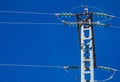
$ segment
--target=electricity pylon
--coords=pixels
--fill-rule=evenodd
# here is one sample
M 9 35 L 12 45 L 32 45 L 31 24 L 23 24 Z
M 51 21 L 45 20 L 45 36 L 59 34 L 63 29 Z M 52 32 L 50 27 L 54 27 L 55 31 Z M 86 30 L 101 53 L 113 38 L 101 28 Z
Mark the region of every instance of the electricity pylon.
M 61 14 L 57 14 L 58 17 L 59 15 L 64 17 L 71 16 L 76 16 L 77 21 L 75 22 L 67 22 L 63 20 L 62 21 L 64 24 L 69 25 L 76 26 L 77 24 L 78 29 L 78 33 L 80 45 L 81 57 L 81 82 L 94 82 L 94 68 L 98 67 L 96 65 L 96 58 L 95 53 L 94 40 L 93 25 L 94 24 L 99 24 L 97 23 L 93 23 L 92 20 L 93 13 L 92 12 L 88 12 L 88 8 L 84 6 L 83 7 L 84 9 L 84 13 L 78 14 L 65 13 Z
M 96 66 L 95 50 L 94 43 L 94 35 L 93 31 L 92 18 L 92 14 L 94 13 L 90 13 L 89 14 L 88 9 L 87 7 L 84 7 L 84 13 L 82 14 L 76 14 L 77 20 L 77 22 L 81 22 L 79 23 L 78 24 L 78 32 L 80 44 L 81 49 L 80 47 L 81 55 L 81 82 L 94 82 L 94 69 Z
M 84 10 L 84 12 L 83 13 L 75 14 L 67 13 L 57 14 L 55 15 L 65 17 L 69 16 L 67 17 L 71 16 L 75 16 L 77 20 L 76 22 L 70 22 L 62 20 L 63 23 L 67 25 L 73 26 L 77 26 L 78 28 L 78 33 L 80 45 L 81 57 L 81 82 L 92 82 L 96 81 L 94 79 L 94 68 L 97 68 L 96 61 L 95 47 L 94 44 L 94 36 L 93 25 L 104 26 L 108 26 L 107 24 L 103 24 L 99 22 L 94 22 L 92 21 L 93 15 L 95 13 L 91 12 L 88 12 L 88 8 L 85 6 L 83 6 Z
M 70 18 L 71 16 L 76 17 L 77 21 L 73 22 L 66 21 L 59 18 L 59 20 L 60 20 L 65 24 L 70 26 L 77 27 L 78 29 L 78 34 L 80 45 L 81 62 L 81 67 L 71 66 L 71 67 L 69 66 L 68 68 L 76 69 L 77 68 L 81 68 L 81 82 L 95 82 L 96 80 L 94 78 L 94 70 L 95 68 L 99 68 L 101 69 L 114 71 L 113 75 L 108 78 L 104 80 L 100 80 L 103 81 L 107 81 L 113 78 L 114 74 L 114 73 L 118 70 L 107 67 L 101 66 L 97 66 L 96 61 L 95 45 L 94 42 L 94 31 L 93 26 L 96 25 L 100 27 L 104 27 L 105 26 L 109 27 L 111 25 L 107 24 L 100 23 L 100 21 L 94 22 L 92 21 L 93 17 L 93 15 L 95 15 L 106 18 L 114 18 L 114 16 L 102 13 L 89 12 L 88 9 L 89 8 L 85 6 L 81 6 L 84 8 L 84 12 L 82 13 L 75 14 L 69 13 L 57 13 L 56 16 L 62 16 L 60 17 Z

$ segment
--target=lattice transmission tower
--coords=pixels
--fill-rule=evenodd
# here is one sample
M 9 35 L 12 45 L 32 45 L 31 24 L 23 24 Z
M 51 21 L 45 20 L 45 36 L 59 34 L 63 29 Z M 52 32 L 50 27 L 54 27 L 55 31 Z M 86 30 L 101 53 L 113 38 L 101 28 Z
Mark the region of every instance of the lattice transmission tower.
M 100 21 L 94 22 L 92 21 L 93 17 L 93 15 L 98 15 L 100 16 L 113 18 L 113 16 L 102 13 L 98 13 L 90 12 L 88 11 L 88 7 L 86 6 L 82 6 L 84 10 L 84 11 L 85 12 L 76 14 L 68 13 L 57 14 L 55 15 L 60 16 L 67 17 L 72 16 L 76 17 L 76 21 L 74 22 L 70 22 L 62 20 L 61 21 L 65 24 L 71 26 L 76 26 L 78 29 L 78 33 L 80 46 L 81 62 L 80 61 L 81 65 L 80 67 L 76 67 L 81 69 L 81 82 L 95 82 L 94 75 L 94 70 L 95 68 L 99 68 L 107 70 L 110 70 L 117 71 L 111 68 L 109 68 L 102 66 L 97 66 L 96 63 L 96 56 L 94 42 L 94 31 L 93 27 L 94 25 L 103 26 L 109 26 L 109 24 L 105 24 L 98 22 Z M 75 66 L 71 67 L 74 68 L 74 67 Z

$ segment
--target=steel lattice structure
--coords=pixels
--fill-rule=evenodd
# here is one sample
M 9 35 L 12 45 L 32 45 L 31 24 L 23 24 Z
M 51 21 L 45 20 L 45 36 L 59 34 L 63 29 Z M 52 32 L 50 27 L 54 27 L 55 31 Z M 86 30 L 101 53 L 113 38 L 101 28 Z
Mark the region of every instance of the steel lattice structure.
M 88 7 L 84 6 L 82 6 L 84 10 L 84 11 L 85 12 L 76 14 L 68 13 L 57 13 L 56 15 L 58 19 L 66 25 L 73 26 L 73 27 L 77 27 L 78 29 L 78 34 L 80 46 L 81 63 L 81 66 L 79 67 L 80 66 L 75 67 L 77 66 L 68 66 L 68 68 L 77 69 L 75 68 L 79 69 L 80 68 L 81 70 L 81 81 L 79 82 L 96 82 L 99 80 L 95 80 L 94 77 L 94 70 L 95 68 L 99 68 L 101 69 L 114 71 L 113 75 L 108 78 L 104 80 L 101 80 L 101 82 L 110 80 L 112 76 L 113 79 L 114 73 L 118 70 L 102 66 L 97 66 L 96 61 L 95 45 L 94 44 L 94 31 L 93 26 L 95 25 L 103 27 L 105 26 L 109 27 L 110 25 L 108 24 L 100 23 L 100 21 L 94 22 L 93 20 L 92 22 L 93 16 L 93 15 L 97 15 L 99 16 L 106 17 L 110 18 L 110 19 L 114 17 L 115 16 L 104 14 L 105 13 L 100 13 L 90 12 L 88 11 Z M 58 17 L 59 16 L 67 18 L 70 18 L 71 16 L 76 17 L 77 21 L 72 22 L 66 21 Z
M 95 56 L 94 40 L 93 30 L 92 21 L 92 13 L 88 13 L 88 8 L 86 7 L 84 7 L 84 13 L 82 14 L 78 14 L 76 15 L 77 19 L 77 22 L 80 22 L 81 24 L 78 23 L 78 32 L 80 44 L 81 49 L 80 47 L 81 55 L 81 82 L 94 82 L 94 67 L 96 67 Z M 88 24 L 84 24 L 84 22 L 88 22 Z M 84 20 L 82 17 L 83 15 L 85 18 Z

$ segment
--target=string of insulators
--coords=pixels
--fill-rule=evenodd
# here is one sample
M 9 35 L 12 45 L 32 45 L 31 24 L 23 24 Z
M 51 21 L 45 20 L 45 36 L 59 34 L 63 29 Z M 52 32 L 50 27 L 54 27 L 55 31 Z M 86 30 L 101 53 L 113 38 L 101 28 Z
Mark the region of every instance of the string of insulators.
M 96 15 L 100 17 L 104 17 L 105 18 L 109 17 L 110 18 L 114 18 L 114 16 L 103 13 L 102 13 L 96 12 L 98 13 L 93 13 Z
M 78 66 L 64 66 L 64 69 L 80 69 L 80 67 Z
M 107 24 L 101 23 L 98 21 L 94 23 L 96 26 L 101 27 L 105 27 L 105 26 L 109 27 L 110 25 L 111 24 Z
M 112 68 L 101 66 L 99 66 L 97 67 L 107 71 L 117 71 L 117 70 Z
M 83 23 L 77 22 L 67 22 L 63 20 L 62 22 L 65 24 L 70 26 L 71 27 L 77 27 L 79 23 L 80 24 L 90 24 L 87 22 L 81 22 Z M 111 25 L 109 24 L 100 23 L 99 21 L 96 22 L 92 22 L 92 24 L 97 26 L 100 27 L 109 27 Z
M 77 27 L 78 23 L 79 22 L 66 22 L 64 21 L 65 24 L 70 26 L 71 27 Z
M 56 13 L 55 15 L 67 18 L 69 18 L 74 15 L 74 13 L 73 15 L 70 11 L 69 13 Z
M 78 23 L 76 22 L 70 22 L 69 25 L 71 27 L 77 27 Z
M 119 70 L 108 67 L 102 66 L 98 66 L 96 67 L 104 70 L 112 71 L 116 71 L 115 72 Z M 80 66 L 64 66 L 64 69 L 80 69 Z
M 90 24 L 87 22 L 81 22 L 83 23 L 79 22 L 70 22 L 62 21 L 63 23 L 70 26 L 71 27 L 77 27 L 79 23 L 80 24 Z M 96 24 L 98 23 L 94 23 L 92 24 Z

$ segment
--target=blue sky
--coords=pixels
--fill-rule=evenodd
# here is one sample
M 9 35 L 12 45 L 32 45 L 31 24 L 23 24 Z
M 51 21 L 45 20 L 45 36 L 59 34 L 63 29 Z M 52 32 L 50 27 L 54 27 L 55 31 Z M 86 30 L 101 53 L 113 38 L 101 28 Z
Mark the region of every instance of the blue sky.
M 41 65 L 59 66 L 70 65 L 80 65 L 80 50 L 79 45 L 77 28 L 75 27 L 71 27 L 63 25 L 25 25 L 5 24 L 0 24 L 0 64 L 8 64 Z M 107 13 L 117 16 L 120 16 L 120 9 L 119 5 L 120 1 L 116 0 L 109 0 L 111 1 L 103 0 L 52 0 L 54 1 L 48 0 L 1 0 L 0 3 L 0 10 L 16 11 L 37 12 L 57 13 L 66 12 L 70 12 L 70 10 L 74 7 L 83 5 L 94 6 L 102 9 Z M 62 69 L 43 68 L 25 67 L 10 67 L 0 66 L 0 82 L 55 82 L 63 82 L 67 81 L 72 82 L 80 82 L 79 79 L 75 79 L 75 77 L 79 77 L 80 75 L 80 71 L 78 70 L 69 70 L 70 74 L 68 74 Z M 110 28 L 106 27 L 104 28 L 98 27 L 94 27 L 95 39 L 96 52 L 97 58 L 97 64 L 100 65 L 111 67 L 118 69 L 120 69 L 120 59 L 119 61 L 120 53 L 120 36 L 119 38 L 120 33 L 120 29 L 114 28 Z M 60 23 L 60 21 L 54 16 L 41 15 L 27 14 L 22 14 L 4 13 L 0 13 L 0 22 L 6 21 L 9 22 L 44 22 L 42 23 L 48 22 L 46 23 L 51 22 Z M 95 79 L 99 79 L 97 80 L 103 79 L 108 77 L 113 73 L 111 72 L 107 72 L 100 70 L 96 70 L 95 73 Z M 120 73 L 118 72 L 115 76 L 115 78 L 107 82 L 119 82 L 120 80 Z M 120 19 L 113 19 L 112 21 L 108 21 L 112 24 L 110 25 L 120 26 L 119 21 L 120 23 Z

